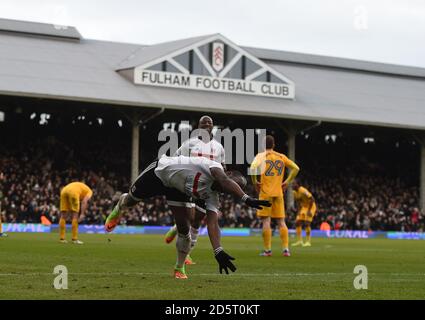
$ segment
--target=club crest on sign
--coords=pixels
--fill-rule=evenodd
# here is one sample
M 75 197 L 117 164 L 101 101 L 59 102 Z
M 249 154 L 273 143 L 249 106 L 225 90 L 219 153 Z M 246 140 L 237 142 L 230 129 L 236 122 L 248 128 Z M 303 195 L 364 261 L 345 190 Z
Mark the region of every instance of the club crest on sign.
M 212 66 L 214 70 L 218 72 L 222 70 L 224 66 L 224 44 L 219 42 L 214 42 L 213 44 L 212 57 Z

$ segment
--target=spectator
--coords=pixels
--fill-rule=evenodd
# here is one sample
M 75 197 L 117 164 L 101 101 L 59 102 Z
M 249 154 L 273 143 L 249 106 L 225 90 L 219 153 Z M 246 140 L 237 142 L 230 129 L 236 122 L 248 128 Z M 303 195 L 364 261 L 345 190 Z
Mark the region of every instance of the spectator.
M 116 198 L 115 190 L 124 190 L 128 188 L 126 175 L 120 171 L 123 163 L 121 157 L 114 157 L 115 152 L 99 151 L 89 145 L 87 150 L 82 150 L 86 157 L 90 154 L 94 160 L 89 167 L 81 165 L 77 155 L 68 159 L 65 167 L 62 158 L 63 154 L 76 154 L 72 149 L 52 139 L 48 144 L 41 142 L 25 146 L 22 150 L 1 150 L 0 163 L 0 190 L 1 212 L 4 222 L 40 223 L 42 214 L 53 223 L 58 223 L 58 209 L 60 188 L 75 179 L 87 181 L 93 188 L 94 196 L 85 216 L 81 216 L 81 223 L 90 224 L 103 224 L 106 216 L 113 206 Z M 343 170 L 335 170 L 328 166 L 318 167 L 311 166 L 310 171 L 304 170 L 301 175 L 302 183 L 308 187 L 314 195 L 318 206 L 318 212 L 312 224 L 313 228 L 319 229 L 322 223 L 328 223 L 331 229 L 368 230 L 421 231 L 425 230 L 425 218 L 418 208 L 419 189 L 399 178 L 392 177 L 385 174 L 385 168 L 376 164 L 360 167 L 347 164 Z M 156 197 L 145 203 L 141 203 L 130 212 L 121 223 L 130 225 L 173 225 L 173 219 L 164 197 Z M 238 227 L 259 228 L 261 223 L 256 219 L 254 210 L 234 200 L 231 195 L 223 195 L 221 201 L 222 214 L 220 220 L 220 227 Z M 294 226 L 295 212 L 287 209 L 287 226 Z M 253 193 L 252 187 L 246 192 Z M 106 164 L 102 159 L 109 159 Z

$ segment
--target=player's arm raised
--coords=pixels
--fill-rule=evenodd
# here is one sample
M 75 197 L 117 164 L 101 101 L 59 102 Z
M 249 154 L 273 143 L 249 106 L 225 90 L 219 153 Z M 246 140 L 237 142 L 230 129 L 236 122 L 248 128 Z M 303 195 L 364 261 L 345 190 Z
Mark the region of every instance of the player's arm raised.
M 190 156 L 190 150 L 189 145 L 190 143 L 188 139 L 186 142 L 185 140 L 182 144 L 176 151 L 173 155 L 174 156 L 179 156 L 181 155 L 186 156 Z
M 270 202 L 265 200 L 260 200 L 251 197 L 244 193 L 244 192 L 238 184 L 228 176 L 225 173 L 221 168 L 213 167 L 210 170 L 212 175 L 220 190 L 226 193 L 232 194 L 243 202 L 245 202 L 248 206 L 259 209 L 262 209 L 263 206 L 271 206 Z

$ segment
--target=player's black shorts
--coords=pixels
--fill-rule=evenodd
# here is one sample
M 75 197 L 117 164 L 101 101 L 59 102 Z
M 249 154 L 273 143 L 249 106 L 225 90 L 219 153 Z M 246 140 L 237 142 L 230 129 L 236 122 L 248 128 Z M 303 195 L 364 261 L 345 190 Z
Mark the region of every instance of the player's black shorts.
M 129 193 L 132 198 L 138 201 L 156 196 L 166 196 L 168 204 L 174 206 L 180 206 L 191 207 L 190 201 L 190 197 L 176 189 L 172 188 L 165 187 L 160 179 L 156 175 L 154 171 L 157 167 L 158 163 L 158 159 L 146 167 L 133 183 L 130 188 Z
M 191 202 L 194 203 L 197 210 L 205 214 L 206 214 L 206 204 L 204 200 L 198 199 L 193 199 L 192 197 Z

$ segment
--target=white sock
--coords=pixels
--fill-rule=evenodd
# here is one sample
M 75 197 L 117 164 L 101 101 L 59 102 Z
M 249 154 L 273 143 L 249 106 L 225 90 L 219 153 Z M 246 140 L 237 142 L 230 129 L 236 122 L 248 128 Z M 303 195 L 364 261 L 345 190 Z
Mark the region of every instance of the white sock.
M 117 204 L 117 208 L 120 209 L 118 210 L 125 209 L 124 201 L 128 195 L 128 193 L 123 193 L 120 197 L 120 198 Z
M 180 268 L 184 267 L 184 263 L 187 256 L 190 250 L 191 246 L 191 237 L 189 232 L 187 235 L 182 234 L 178 233 L 176 243 L 177 255 L 177 259 L 176 268 Z
M 125 193 L 121 195 L 116 205 L 113 210 L 116 211 L 118 216 L 121 216 L 122 214 L 122 210 L 126 208 L 125 207 L 124 204 L 123 206 L 124 200 L 128 194 L 126 193 Z
M 197 242 L 199 231 L 200 230 L 192 227 L 191 227 L 190 231 L 191 239 L 191 250 L 193 249 Z

